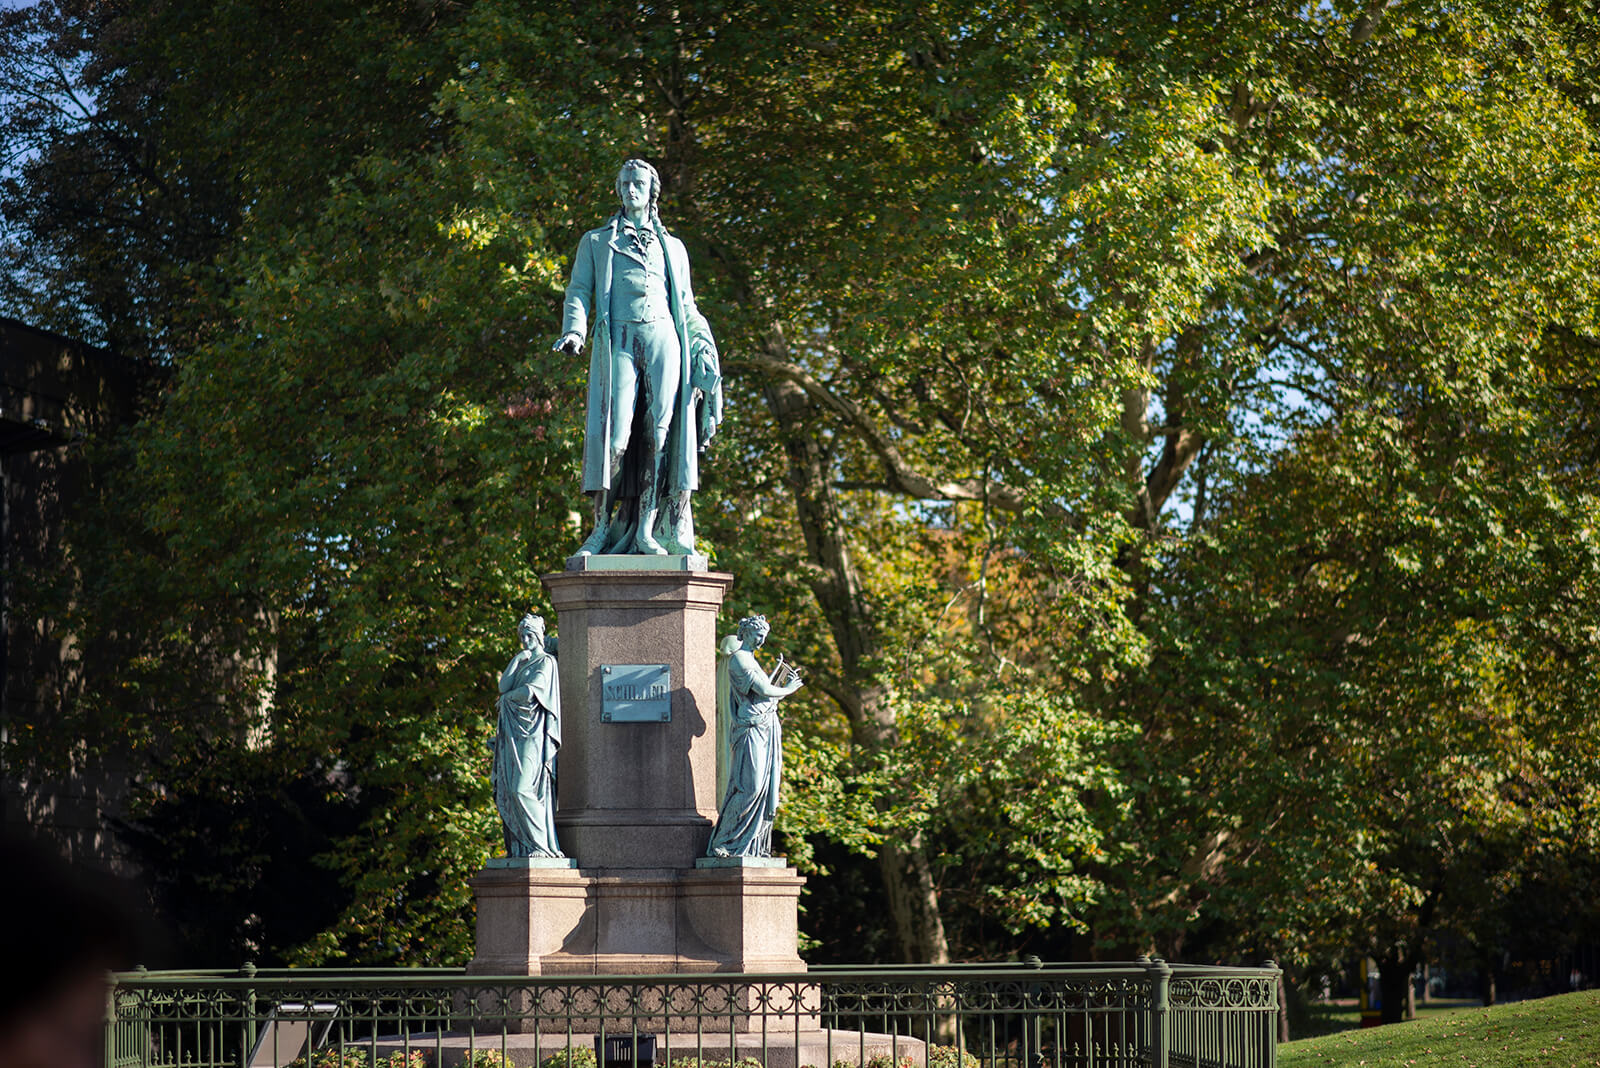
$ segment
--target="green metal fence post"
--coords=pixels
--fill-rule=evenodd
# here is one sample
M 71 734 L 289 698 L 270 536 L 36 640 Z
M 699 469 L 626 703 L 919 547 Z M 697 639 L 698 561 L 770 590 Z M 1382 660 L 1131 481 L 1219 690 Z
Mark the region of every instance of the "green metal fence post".
M 1150 1038 L 1151 1068 L 1169 1068 L 1170 989 L 1171 969 L 1160 957 L 1152 959 L 1140 958 L 1151 980 L 1151 997 Z
M 117 1055 L 116 1006 L 117 986 L 114 975 L 107 985 L 103 1044 L 104 1064 L 105 1068 L 113 1068 Z
M 243 1000 L 244 1025 L 242 1030 L 243 1046 L 240 1062 L 242 1068 L 249 1065 L 251 1056 L 255 1048 L 258 1032 L 258 1022 L 256 1016 L 256 989 L 252 986 L 245 990 Z M 257 970 L 253 962 L 245 962 L 239 973 L 246 979 L 254 979 Z M 308 1048 L 307 1054 L 308 1060 L 311 1052 Z
M 1283 1010 L 1281 999 L 1283 994 L 1282 973 L 1274 959 L 1267 959 L 1262 966 L 1275 973 L 1273 985 L 1273 1011 L 1267 1025 L 1264 1029 L 1261 1064 L 1266 1068 L 1275 1068 L 1277 1061 L 1277 1046 L 1279 1035 L 1279 1015 Z

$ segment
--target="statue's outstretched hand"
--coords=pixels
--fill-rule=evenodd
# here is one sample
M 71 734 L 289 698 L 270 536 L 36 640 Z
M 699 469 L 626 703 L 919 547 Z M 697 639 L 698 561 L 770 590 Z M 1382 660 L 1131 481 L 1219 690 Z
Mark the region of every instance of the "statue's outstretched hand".
M 579 355 L 583 345 L 583 339 L 581 335 L 574 333 L 569 333 L 562 336 L 551 348 L 555 351 L 561 351 L 573 356 Z

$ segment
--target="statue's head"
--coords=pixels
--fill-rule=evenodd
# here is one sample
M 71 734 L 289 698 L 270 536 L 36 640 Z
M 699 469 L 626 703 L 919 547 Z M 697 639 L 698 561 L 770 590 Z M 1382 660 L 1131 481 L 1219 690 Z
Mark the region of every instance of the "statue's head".
M 770 631 L 770 625 L 765 615 L 752 615 L 741 619 L 738 626 L 738 632 L 741 640 L 750 642 L 752 646 L 758 647 L 764 643 Z
M 656 218 L 658 211 L 658 204 L 661 184 L 658 173 L 652 165 L 642 159 L 629 159 L 624 163 L 619 171 L 616 182 L 617 193 L 625 210 L 629 207 L 630 185 L 635 178 L 643 179 L 647 201 L 648 218 Z
M 543 647 L 546 629 L 544 619 L 540 616 L 529 612 L 520 620 L 518 626 L 518 634 L 525 647 Z

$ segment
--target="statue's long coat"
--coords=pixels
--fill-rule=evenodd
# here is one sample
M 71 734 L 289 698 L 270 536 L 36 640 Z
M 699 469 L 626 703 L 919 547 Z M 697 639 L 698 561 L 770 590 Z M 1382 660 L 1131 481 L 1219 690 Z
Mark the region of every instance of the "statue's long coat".
M 592 326 L 583 465 L 583 491 L 591 492 L 609 489 L 610 469 L 607 453 L 611 432 L 610 408 L 612 360 L 610 311 L 613 256 L 620 252 L 621 215 L 585 234 L 579 243 L 564 303 L 563 334 L 586 335 Z M 698 341 L 715 348 L 710 329 L 694 303 L 687 254 L 682 242 L 664 231 L 657 220 L 654 231 L 664 247 L 671 313 L 679 336 L 682 365 L 678 395 L 668 445 L 668 492 L 680 492 L 698 489 L 698 451 L 692 406 L 691 355 Z M 630 441 L 629 452 L 633 452 L 638 442 Z

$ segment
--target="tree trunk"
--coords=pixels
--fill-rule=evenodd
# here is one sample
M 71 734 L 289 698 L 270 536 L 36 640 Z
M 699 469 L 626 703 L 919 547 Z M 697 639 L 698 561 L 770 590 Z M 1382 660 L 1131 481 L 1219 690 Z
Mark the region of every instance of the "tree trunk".
M 897 740 L 894 718 L 873 675 L 881 644 L 873 609 L 850 551 L 844 519 L 833 487 L 832 466 L 816 432 L 824 416 L 801 388 L 788 380 L 773 380 L 764 386 L 764 395 L 777 424 L 788 457 L 790 481 L 812 571 L 809 584 L 831 629 L 840 662 L 839 684 L 828 690 L 845 712 L 855 743 L 870 750 L 894 745 Z M 946 963 L 950 956 L 938 904 L 938 893 L 929 858 L 919 835 L 903 843 L 884 843 L 877 857 L 900 959 L 910 963 Z M 781 350 L 782 338 L 774 335 L 768 344 Z M 786 351 L 773 353 L 787 359 Z
M 907 848 L 885 843 L 878 856 L 902 962 L 906 963 L 943 964 L 949 961 L 948 947 L 938 907 L 938 895 L 928 860 L 919 835 L 911 840 Z
M 1387 957 L 1378 960 L 1381 1005 L 1381 1022 L 1385 1024 L 1401 1022 L 1405 1017 L 1407 990 L 1414 964 L 1410 958 L 1398 959 Z
M 1279 1043 L 1287 1043 L 1290 1039 L 1290 1018 L 1288 998 L 1288 990 L 1287 971 L 1281 971 L 1278 980 L 1278 1032 L 1277 1039 Z
M 1482 1004 L 1486 1007 L 1495 1005 L 1497 995 L 1495 974 L 1492 965 L 1485 960 L 1481 974 L 1480 985 Z

